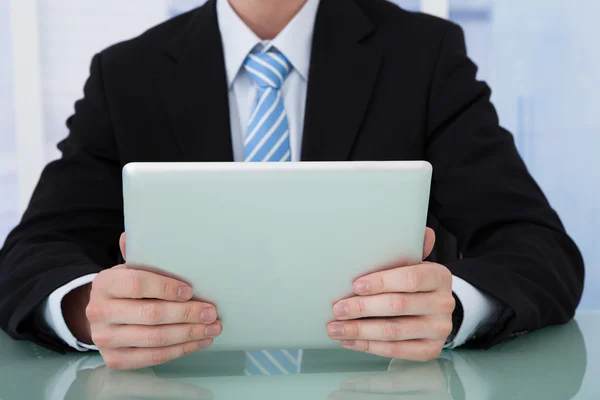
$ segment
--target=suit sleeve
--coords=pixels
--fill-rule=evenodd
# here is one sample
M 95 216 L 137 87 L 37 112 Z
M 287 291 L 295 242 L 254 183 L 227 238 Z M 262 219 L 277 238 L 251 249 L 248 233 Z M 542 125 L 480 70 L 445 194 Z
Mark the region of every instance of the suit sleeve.
M 84 98 L 75 104 L 75 113 L 67 122 L 69 136 L 57 146 L 62 154 L 60 159 L 49 164 L 44 170 L 21 222 L 9 235 L 0 254 L 0 327 L 15 339 L 27 339 L 54 350 L 64 350 L 68 347 L 37 323 L 33 312 L 56 289 L 79 277 L 95 273 L 119 263 L 118 241 L 123 225 L 121 166 L 109 112 L 104 93 L 101 56 L 97 55 L 92 62 L 91 73 L 84 90 Z
M 583 261 L 579 250 L 566 233 L 557 215 L 526 168 L 515 147 L 512 135 L 499 126 L 498 116 L 490 100 L 491 91 L 487 85 L 476 80 L 477 69 L 466 53 L 464 36 L 460 27 L 450 24 L 440 47 L 430 91 L 428 111 L 426 156 L 434 168 L 430 210 L 457 239 L 462 259 L 447 265 L 451 272 L 499 301 L 505 308 L 494 322 L 480 331 L 477 336 L 467 343 L 467 347 L 487 348 L 527 332 L 550 325 L 565 323 L 572 318 L 582 295 L 584 275 Z

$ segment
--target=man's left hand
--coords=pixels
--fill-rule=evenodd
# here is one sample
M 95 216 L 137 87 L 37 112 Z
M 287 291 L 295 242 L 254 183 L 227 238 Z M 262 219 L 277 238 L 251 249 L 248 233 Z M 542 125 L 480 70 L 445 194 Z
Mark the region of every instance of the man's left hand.
M 398 358 L 419 361 L 426 361 L 436 358 L 441 352 L 446 341 L 452 330 L 452 316 L 455 306 L 455 301 L 452 294 L 452 273 L 441 264 L 425 262 L 417 265 L 401 266 L 361 277 L 354 282 L 353 289 L 357 296 L 342 300 L 334 304 L 333 311 L 336 321 L 328 324 L 328 333 L 331 338 L 337 340 L 346 348 L 392 358 Z M 435 233 L 427 227 L 424 244 L 423 260 L 431 253 L 435 240 Z

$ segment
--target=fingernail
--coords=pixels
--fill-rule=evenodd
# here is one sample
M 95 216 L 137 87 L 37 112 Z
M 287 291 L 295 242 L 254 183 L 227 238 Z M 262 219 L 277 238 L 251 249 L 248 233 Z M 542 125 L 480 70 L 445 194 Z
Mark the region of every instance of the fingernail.
M 212 339 L 205 339 L 198 342 L 198 343 L 200 347 L 201 348 L 203 349 L 210 346 L 212 343 L 213 342 Z
M 355 282 L 354 289 L 357 294 L 368 294 L 370 290 L 370 285 L 368 281 L 366 280 L 359 280 Z
M 344 340 L 340 341 L 341 345 L 345 347 L 352 347 L 356 345 L 356 341 L 354 340 Z
M 334 323 L 329 326 L 329 332 L 332 337 L 343 337 L 344 333 L 344 328 L 342 324 L 338 324 Z
M 213 337 L 219 335 L 221 331 L 221 327 L 220 324 L 215 324 L 208 326 L 205 330 L 205 335 L 211 337 Z
M 333 312 L 335 317 L 343 317 L 348 315 L 348 306 L 346 301 L 341 301 L 334 306 Z
M 200 316 L 203 323 L 204 322 L 211 323 L 216 320 L 216 311 L 211 308 L 207 308 L 202 311 Z
M 190 299 L 192 296 L 192 289 L 188 286 L 183 286 L 178 289 L 178 297 L 182 299 Z

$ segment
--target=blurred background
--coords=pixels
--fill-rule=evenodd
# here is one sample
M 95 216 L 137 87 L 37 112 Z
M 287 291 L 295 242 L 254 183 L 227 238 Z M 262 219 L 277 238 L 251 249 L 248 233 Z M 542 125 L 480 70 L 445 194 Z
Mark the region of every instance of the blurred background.
M 600 2 L 596 0 L 420 0 L 392 0 L 408 10 L 428 12 L 451 20 L 464 27 L 469 53 L 480 67 L 479 78 L 488 82 L 493 90 L 493 98 L 503 125 L 514 134 L 517 145 L 531 172 L 540 184 L 583 252 L 587 267 L 587 283 L 580 309 L 600 308 L 600 246 L 596 246 L 594 232 L 600 221 L 600 192 L 598 147 L 600 143 L 600 97 L 596 94 L 600 86 L 600 53 L 598 49 Z M 0 4 L 0 244 L 18 221 L 44 165 L 59 155 L 55 148 L 56 143 L 67 135 L 65 121 L 73 111 L 73 103 L 80 98 L 93 54 L 114 43 L 136 36 L 157 23 L 202 4 L 204 0 L 2 0 Z

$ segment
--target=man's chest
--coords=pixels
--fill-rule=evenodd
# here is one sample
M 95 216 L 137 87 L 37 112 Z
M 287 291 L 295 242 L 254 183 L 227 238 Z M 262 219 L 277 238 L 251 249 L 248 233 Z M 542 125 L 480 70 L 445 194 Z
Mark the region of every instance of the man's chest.
M 135 82 L 136 90 L 120 90 L 107 98 L 111 111 L 115 136 L 122 164 L 134 161 L 234 161 L 236 152 L 242 151 L 247 117 L 251 114 L 256 94 L 247 88 L 229 91 L 224 81 L 221 85 L 211 81 L 220 77 L 190 80 L 188 74 L 176 75 L 171 72 L 165 78 Z M 426 97 L 421 89 L 408 83 L 406 79 L 397 77 L 389 79 L 383 70 L 378 73 L 368 85 L 357 83 L 337 92 L 316 75 L 319 85 L 311 81 L 303 91 L 301 86 L 286 91 L 286 107 L 293 135 L 293 147 L 303 161 L 384 160 L 425 159 Z

